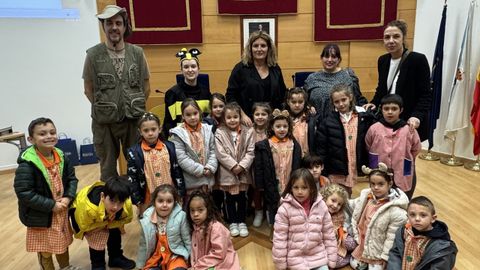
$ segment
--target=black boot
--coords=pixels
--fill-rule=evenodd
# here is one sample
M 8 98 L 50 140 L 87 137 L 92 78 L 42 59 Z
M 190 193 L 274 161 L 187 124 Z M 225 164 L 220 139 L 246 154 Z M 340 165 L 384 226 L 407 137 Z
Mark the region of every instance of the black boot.
M 130 269 L 134 269 L 136 265 L 135 261 L 132 260 L 125 257 L 125 256 L 122 255 L 118 257 L 109 257 L 108 267 L 115 267 L 127 270 Z
M 123 251 L 121 248 L 121 233 L 119 229 L 109 229 L 109 237 L 107 243 L 109 259 L 108 264 L 109 267 L 115 267 L 123 269 L 132 269 L 136 267 L 135 261 L 131 260 L 127 258 L 123 255 Z
M 89 248 L 90 257 L 91 265 L 92 266 L 91 269 L 94 270 L 106 270 L 105 257 L 105 250 L 99 251 L 100 250 L 95 250 L 91 248 Z

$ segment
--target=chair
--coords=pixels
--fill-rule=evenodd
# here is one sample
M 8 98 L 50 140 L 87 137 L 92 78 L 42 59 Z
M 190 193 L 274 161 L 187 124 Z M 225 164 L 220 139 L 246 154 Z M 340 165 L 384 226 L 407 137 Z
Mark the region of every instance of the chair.
M 209 75 L 207 74 L 199 74 L 198 78 L 197 79 L 197 83 L 207 88 L 208 89 L 210 89 L 209 80 Z M 178 83 L 184 80 L 184 78 L 183 74 L 176 74 L 176 82 Z
M 304 72 L 296 72 L 296 73 L 292 75 L 292 79 L 295 87 L 303 87 L 305 81 L 310 74 L 315 73 L 312 71 L 306 71 Z

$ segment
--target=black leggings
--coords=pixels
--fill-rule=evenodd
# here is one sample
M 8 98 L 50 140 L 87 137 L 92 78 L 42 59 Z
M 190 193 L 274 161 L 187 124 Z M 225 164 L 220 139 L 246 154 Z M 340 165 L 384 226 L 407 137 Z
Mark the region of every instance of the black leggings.
M 228 219 L 230 223 L 245 223 L 246 212 L 247 204 L 246 192 L 244 191 L 240 191 L 239 194 L 233 195 L 232 196 L 229 192 L 225 192 L 226 196 L 226 206 Z
M 229 223 L 227 212 L 225 205 L 225 193 L 224 191 L 219 189 L 214 189 L 216 190 L 212 190 L 211 194 L 216 207 L 218 212 L 226 223 Z

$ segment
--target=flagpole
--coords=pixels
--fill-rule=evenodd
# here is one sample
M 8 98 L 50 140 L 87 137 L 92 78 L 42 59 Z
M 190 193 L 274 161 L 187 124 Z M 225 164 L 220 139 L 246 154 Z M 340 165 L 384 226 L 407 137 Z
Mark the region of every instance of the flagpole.
M 462 166 L 463 164 L 455 155 L 455 150 L 456 136 L 456 132 L 454 132 L 451 137 L 452 142 L 452 151 L 450 157 L 446 158 L 441 158 L 440 161 L 442 164 L 450 166 Z M 449 138 L 451 138 L 450 137 L 446 137 Z
M 477 157 L 476 161 L 470 163 L 466 163 L 464 166 L 464 168 L 465 168 L 472 171 L 479 172 L 480 172 L 480 155 L 477 155 Z

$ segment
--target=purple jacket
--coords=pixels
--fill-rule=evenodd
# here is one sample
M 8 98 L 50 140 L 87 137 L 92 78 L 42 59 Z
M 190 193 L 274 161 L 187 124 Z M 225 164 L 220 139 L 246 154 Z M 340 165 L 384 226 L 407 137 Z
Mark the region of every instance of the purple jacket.
M 296 199 L 289 193 L 286 197 L 281 199 L 281 204 L 275 218 L 273 243 L 272 254 L 274 263 L 277 269 L 281 269 L 302 270 L 315 268 L 326 265 L 330 268 L 334 268 L 337 260 L 337 243 L 330 215 L 328 211 L 327 207 L 320 194 L 311 207 L 309 215 L 307 216 L 304 209 Z

